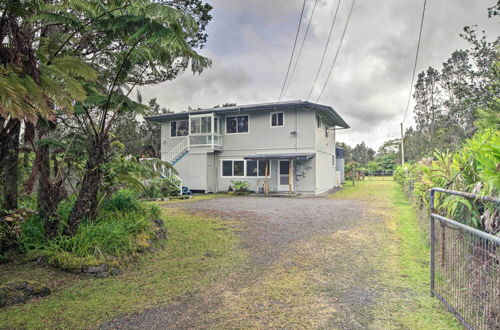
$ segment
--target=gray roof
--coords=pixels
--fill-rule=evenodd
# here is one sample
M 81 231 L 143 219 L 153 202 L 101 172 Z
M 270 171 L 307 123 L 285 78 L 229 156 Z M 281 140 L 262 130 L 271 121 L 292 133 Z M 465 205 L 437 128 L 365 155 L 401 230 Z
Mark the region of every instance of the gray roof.
M 280 159 L 285 159 L 306 160 L 312 158 L 316 154 L 312 153 L 277 153 L 273 154 L 258 154 L 245 156 L 244 159 L 251 160 L 259 160 Z
M 317 112 L 328 126 L 332 127 L 336 126 L 344 128 L 348 128 L 350 127 L 344 120 L 332 107 L 307 101 L 299 101 L 285 101 L 281 102 L 265 103 L 245 105 L 197 110 L 190 112 L 180 112 L 163 114 L 146 117 L 145 119 L 156 122 L 162 122 L 166 120 L 179 119 L 183 119 L 187 118 L 189 114 L 202 114 L 206 113 L 225 114 L 236 114 L 242 112 L 260 111 L 269 110 L 300 109 L 306 111 L 312 110 Z

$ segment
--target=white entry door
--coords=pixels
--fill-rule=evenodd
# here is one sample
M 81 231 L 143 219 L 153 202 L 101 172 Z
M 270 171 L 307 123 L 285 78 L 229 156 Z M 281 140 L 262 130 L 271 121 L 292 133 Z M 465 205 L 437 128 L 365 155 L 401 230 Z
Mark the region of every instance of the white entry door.
M 288 191 L 289 189 L 289 180 L 294 178 L 290 178 L 290 171 L 291 165 L 289 160 L 279 160 L 279 183 L 278 190 L 281 191 Z M 293 181 L 292 183 L 292 191 L 293 189 Z

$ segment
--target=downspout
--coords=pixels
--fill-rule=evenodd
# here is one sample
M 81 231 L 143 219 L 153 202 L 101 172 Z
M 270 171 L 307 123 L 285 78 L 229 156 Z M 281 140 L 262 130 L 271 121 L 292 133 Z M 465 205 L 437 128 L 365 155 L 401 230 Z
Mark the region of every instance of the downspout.
M 296 107 L 295 110 L 295 133 L 296 131 L 295 138 L 295 148 L 297 153 L 298 147 L 298 137 L 299 135 L 297 129 L 297 123 L 298 111 Z

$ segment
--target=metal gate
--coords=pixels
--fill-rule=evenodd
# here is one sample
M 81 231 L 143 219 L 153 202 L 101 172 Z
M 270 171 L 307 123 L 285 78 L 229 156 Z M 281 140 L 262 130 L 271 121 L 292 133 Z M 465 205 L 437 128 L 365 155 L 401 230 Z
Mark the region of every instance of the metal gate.
M 436 192 L 454 195 L 477 201 L 490 202 L 500 205 L 500 199 L 496 198 L 479 196 L 473 194 L 436 188 L 432 188 L 430 194 L 431 283 L 430 283 L 431 295 L 437 297 L 458 319 L 467 329 L 500 329 L 500 238 L 476 229 L 434 213 L 434 200 Z

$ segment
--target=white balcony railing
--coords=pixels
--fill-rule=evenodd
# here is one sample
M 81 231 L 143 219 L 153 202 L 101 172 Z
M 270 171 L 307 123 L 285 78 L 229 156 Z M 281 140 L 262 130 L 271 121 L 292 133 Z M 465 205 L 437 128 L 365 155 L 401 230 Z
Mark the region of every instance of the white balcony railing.
M 189 138 L 189 142 L 190 146 L 201 146 L 218 147 L 222 146 L 222 135 L 214 134 L 198 134 L 194 135 L 190 135 Z

